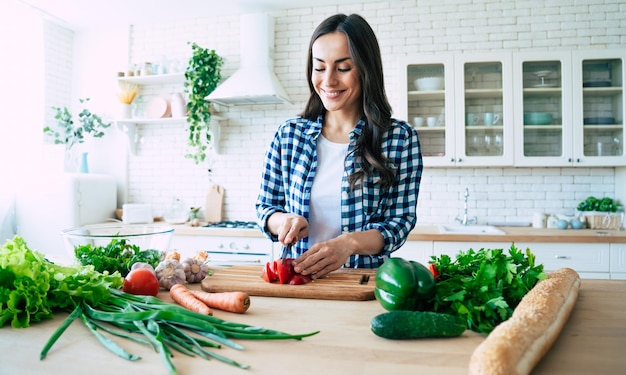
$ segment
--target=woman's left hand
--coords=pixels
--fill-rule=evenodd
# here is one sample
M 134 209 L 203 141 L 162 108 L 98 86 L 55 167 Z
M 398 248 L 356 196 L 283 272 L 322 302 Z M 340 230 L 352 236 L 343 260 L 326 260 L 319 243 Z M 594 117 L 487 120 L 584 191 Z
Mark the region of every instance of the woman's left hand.
M 349 241 L 341 236 L 331 240 L 315 244 L 311 248 L 296 259 L 293 262 L 295 272 L 305 275 L 309 275 L 314 279 L 321 278 L 329 273 L 342 267 L 350 255 L 352 254 L 350 250 L 351 246 L 347 242 Z

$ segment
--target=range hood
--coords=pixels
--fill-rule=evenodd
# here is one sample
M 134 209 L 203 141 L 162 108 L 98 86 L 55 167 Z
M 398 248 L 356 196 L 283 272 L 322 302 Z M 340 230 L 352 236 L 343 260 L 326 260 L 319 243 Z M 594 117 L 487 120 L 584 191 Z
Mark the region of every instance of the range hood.
M 274 44 L 274 21 L 267 14 L 244 14 L 240 16 L 240 69 L 233 74 L 205 98 L 213 103 L 227 106 L 251 104 L 277 104 L 290 103 L 289 98 L 273 70 Z

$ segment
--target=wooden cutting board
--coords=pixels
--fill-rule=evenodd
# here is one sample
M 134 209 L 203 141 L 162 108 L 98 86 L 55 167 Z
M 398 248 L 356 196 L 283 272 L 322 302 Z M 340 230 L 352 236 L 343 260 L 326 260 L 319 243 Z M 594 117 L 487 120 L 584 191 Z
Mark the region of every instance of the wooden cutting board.
M 323 278 L 315 280 L 307 284 L 301 285 L 286 285 L 275 283 L 268 283 L 261 278 L 263 266 L 234 266 L 230 267 L 211 268 L 212 275 L 205 278 L 201 283 L 202 290 L 210 292 L 242 291 L 254 296 L 280 297 L 293 298 L 360 301 L 374 300 L 375 275 L 376 269 L 340 269 Z

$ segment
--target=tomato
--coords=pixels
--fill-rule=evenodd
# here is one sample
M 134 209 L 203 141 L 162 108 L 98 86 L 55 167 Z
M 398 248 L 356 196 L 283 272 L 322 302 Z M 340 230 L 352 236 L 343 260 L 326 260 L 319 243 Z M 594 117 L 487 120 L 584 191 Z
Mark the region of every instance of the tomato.
M 159 282 L 154 272 L 146 268 L 137 268 L 130 271 L 125 278 L 123 284 L 123 290 L 124 292 L 136 295 L 147 295 L 156 296 L 159 291 Z

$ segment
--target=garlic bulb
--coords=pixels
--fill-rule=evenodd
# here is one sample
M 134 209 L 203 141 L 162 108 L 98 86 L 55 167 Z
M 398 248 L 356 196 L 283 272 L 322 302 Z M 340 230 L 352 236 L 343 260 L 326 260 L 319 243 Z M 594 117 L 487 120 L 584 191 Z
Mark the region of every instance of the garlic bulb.
M 168 290 L 175 284 L 184 284 L 186 281 L 186 277 L 184 268 L 182 264 L 178 261 L 174 259 L 167 259 L 158 264 L 155 270 L 156 274 L 159 281 L 159 285 L 164 288 Z
M 208 270 L 208 265 L 204 262 L 200 260 L 192 258 L 186 258 L 182 263 L 184 270 L 187 282 L 192 283 L 197 283 L 203 280 L 207 276 Z

